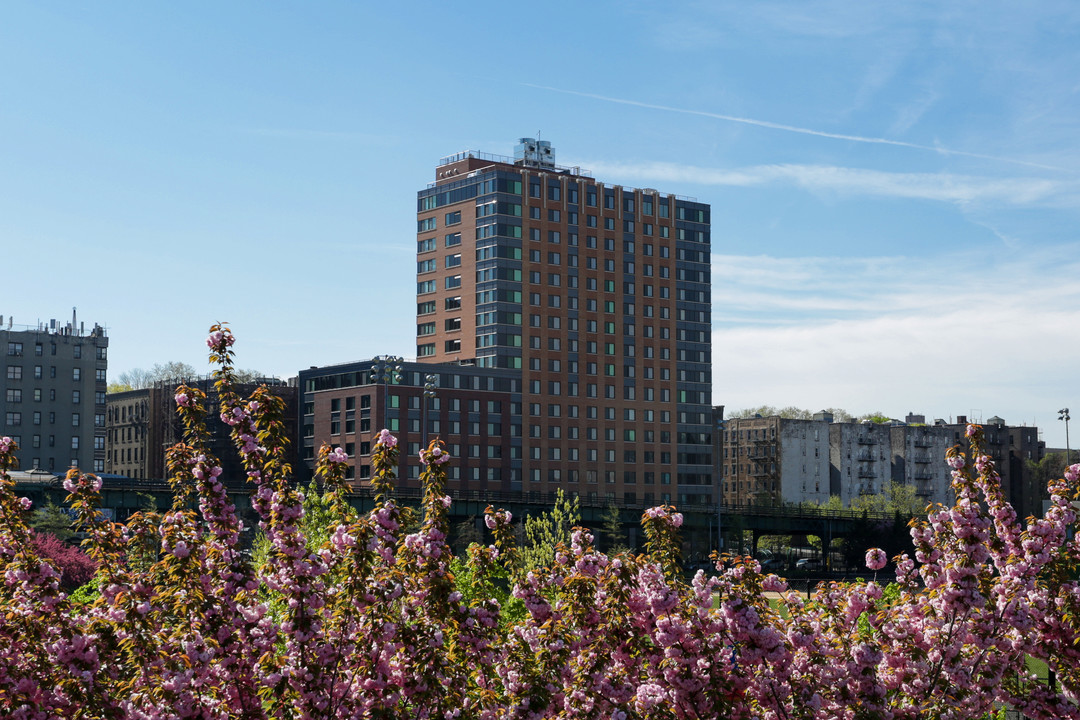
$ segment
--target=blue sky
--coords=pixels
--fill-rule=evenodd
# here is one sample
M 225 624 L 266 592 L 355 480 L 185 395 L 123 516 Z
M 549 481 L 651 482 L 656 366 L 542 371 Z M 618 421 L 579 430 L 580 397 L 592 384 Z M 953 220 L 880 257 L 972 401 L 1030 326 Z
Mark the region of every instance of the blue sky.
M 1065 445 L 1056 410 L 1069 405 L 1080 419 L 1080 239 L 1080 6 L 1073 2 L 852 3 L 802 2 L 598 3 L 74 3 L 10 2 L 0 7 L 0 239 L 5 274 L 0 312 L 20 325 L 71 315 L 107 325 L 111 339 L 110 374 L 176 359 L 202 367 L 204 330 L 215 320 L 229 320 L 238 334 L 239 364 L 287 377 L 304 367 L 414 351 L 415 192 L 431 180 L 437 159 L 465 148 L 510 155 L 516 138 L 539 134 L 554 144 L 559 164 L 583 166 L 603 180 L 692 196 L 713 204 L 714 402 L 732 409 L 767 404 L 948 417 L 964 414 L 1039 425 L 1051 447 Z

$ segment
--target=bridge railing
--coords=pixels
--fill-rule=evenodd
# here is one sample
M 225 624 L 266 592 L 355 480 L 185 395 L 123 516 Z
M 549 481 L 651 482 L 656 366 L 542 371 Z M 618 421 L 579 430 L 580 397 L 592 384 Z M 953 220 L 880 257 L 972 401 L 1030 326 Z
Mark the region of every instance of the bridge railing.
M 736 516 L 760 516 L 802 518 L 829 518 L 841 520 L 854 520 L 864 518 L 876 520 L 892 520 L 894 515 L 886 513 L 865 513 L 861 511 L 830 509 L 804 504 L 784 504 L 780 505 L 736 503 L 686 505 L 678 507 L 683 514 L 706 515 Z M 450 488 L 446 491 L 454 501 L 496 505 L 503 504 L 548 506 L 554 503 L 554 493 L 534 491 L 503 491 L 487 489 L 462 489 Z M 147 481 L 107 476 L 103 478 L 103 489 L 124 492 L 172 493 L 170 486 L 165 481 Z M 582 507 L 606 508 L 612 505 L 621 510 L 643 512 L 654 503 L 578 495 L 578 501 Z M 393 496 L 402 500 L 421 500 L 423 492 L 421 488 L 405 486 L 395 488 Z M 351 495 L 358 498 L 372 498 L 375 492 L 369 488 L 362 487 L 354 489 Z M 248 494 L 251 487 L 230 486 L 229 491 L 236 494 Z

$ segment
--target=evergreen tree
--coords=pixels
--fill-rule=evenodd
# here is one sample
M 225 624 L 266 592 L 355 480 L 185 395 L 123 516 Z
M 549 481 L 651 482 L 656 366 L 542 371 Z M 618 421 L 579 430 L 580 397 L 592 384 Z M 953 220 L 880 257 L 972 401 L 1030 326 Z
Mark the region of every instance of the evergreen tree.
M 30 527 L 40 533 L 52 535 L 60 541 L 66 541 L 76 533 L 72 529 L 71 517 L 61 508 L 49 500 L 45 506 L 34 511 L 29 522 Z

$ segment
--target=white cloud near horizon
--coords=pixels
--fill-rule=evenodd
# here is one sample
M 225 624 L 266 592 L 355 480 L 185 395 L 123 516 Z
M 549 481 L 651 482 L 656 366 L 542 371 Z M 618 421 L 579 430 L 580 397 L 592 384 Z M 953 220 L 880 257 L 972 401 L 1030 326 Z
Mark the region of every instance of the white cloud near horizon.
M 1012 424 L 1039 424 L 1051 446 L 1064 444 L 1055 410 L 1080 400 L 1080 381 L 1075 370 L 1080 352 L 1080 261 L 1080 248 L 1071 245 L 1000 264 L 962 256 L 942 259 L 882 258 L 845 259 L 714 256 L 713 401 L 732 410 L 763 405 L 794 405 L 813 410 L 840 406 L 856 414 L 878 410 L 897 418 L 909 412 L 935 417 L 1000 415 Z
M 675 182 L 734 187 L 751 187 L 775 184 L 790 184 L 809 191 L 927 200 L 965 205 L 987 203 L 1021 206 L 1075 207 L 1080 204 L 1076 183 L 1035 177 L 996 178 L 944 173 L 906 173 L 823 165 L 777 164 L 721 169 L 662 162 L 634 163 L 613 163 L 600 161 L 586 163 L 596 174 L 617 176 L 635 182 Z

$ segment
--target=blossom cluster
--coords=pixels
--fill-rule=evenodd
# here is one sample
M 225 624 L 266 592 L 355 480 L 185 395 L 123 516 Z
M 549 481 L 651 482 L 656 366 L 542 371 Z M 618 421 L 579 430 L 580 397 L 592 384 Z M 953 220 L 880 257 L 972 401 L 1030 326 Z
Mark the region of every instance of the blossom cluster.
M 425 449 L 420 451 L 419 459 L 422 465 L 439 465 L 447 463 L 451 460 L 451 456 L 444 451 L 442 447 L 437 446 L 429 450 Z
M 717 556 L 713 572 L 684 576 L 679 561 L 683 515 L 669 505 L 648 509 L 642 519 L 647 551 L 610 556 L 596 550 L 590 530 L 577 527 L 546 568 L 527 568 L 518 560 L 511 513 L 489 507 L 484 520 L 494 544 L 472 546 L 459 571 L 448 541 L 447 452 L 437 439 L 424 449 L 422 518 L 393 499 L 398 439 L 384 429 L 371 456 L 377 503 L 361 514 L 346 502 L 346 454 L 339 448 L 319 451 L 316 474 L 326 496 L 323 540 L 316 541 L 309 501 L 288 476 L 281 414 L 269 392 L 244 401 L 230 391 L 231 334 L 211 335 L 213 360 L 219 363 L 219 413 L 232 419 L 232 438 L 244 462 L 268 551 L 256 565 L 240 549 L 237 513 L 222 485 L 220 464 L 207 450 L 199 393 L 178 404 L 186 435 L 169 457 L 176 502 L 165 514 L 141 513 L 122 526 L 99 512 L 100 480 L 73 470 L 64 482 L 98 568 L 92 602 L 79 604 L 61 588 L 55 570 L 28 540 L 23 509 L 8 475 L 15 443 L 0 441 L 0 716 L 31 720 L 104 716 L 121 720 L 420 717 L 488 720 L 597 717 L 645 720 L 683 718 L 978 719 L 1000 706 L 1037 719 L 1080 718 L 1080 542 L 1075 534 L 1079 465 L 1050 486 L 1051 506 L 1043 517 L 1021 521 L 1003 496 L 992 461 L 981 451 L 982 429 L 968 428 L 969 454 L 949 451 L 956 504 L 934 509 L 911 529 L 916 555 L 896 557 L 897 583 L 829 583 L 805 599 L 749 557 Z M 1056 672 L 1060 687 L 1041 685 L 1027 669 L 1028 658 L 1040 659 Z M 886 566 L 885 552 L 875 548 L 865 554 L 870 570 Z
M 683 520 L 683 515 L 666 506 L 659 506 L 646 510 L 644 514 L 646 518 L 654 518 L 663 519 L 670 523 L 673 527 L 677 528 L 681 527 Z

